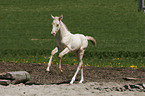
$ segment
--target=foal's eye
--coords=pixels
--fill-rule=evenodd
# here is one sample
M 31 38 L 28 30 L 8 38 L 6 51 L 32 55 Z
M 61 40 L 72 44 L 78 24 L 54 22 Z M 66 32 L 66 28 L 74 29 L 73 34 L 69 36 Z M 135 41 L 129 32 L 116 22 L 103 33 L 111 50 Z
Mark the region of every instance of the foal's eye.
M 58 27 L 59 25 L 60 24 L 55 25 Z

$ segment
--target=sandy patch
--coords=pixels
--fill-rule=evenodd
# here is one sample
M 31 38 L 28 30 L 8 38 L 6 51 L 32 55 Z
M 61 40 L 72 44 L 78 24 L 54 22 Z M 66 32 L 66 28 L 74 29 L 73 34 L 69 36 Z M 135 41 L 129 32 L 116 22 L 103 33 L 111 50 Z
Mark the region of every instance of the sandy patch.
M 129 91 L 125 91 L 121 92 L 115 91 L 106 92 L 102 90 L 100 90 L 102 91 L 95 89 L 99 87 L 102 88 L 110 87 L 108 88 L 115 87 L 121 87 L 125 84 L 121 84 L 112 82 L 104 83 L 106 82 L 101 83 L 93 82 L 89 83 L 88 81 L 88 83 L 80 84 L 68 85 L 70 84 L 52 85 L 27 85 L 21 84 L 17 85 L 1 86 L 0 84 L 0 96 L 145 96 L 145 92 Z

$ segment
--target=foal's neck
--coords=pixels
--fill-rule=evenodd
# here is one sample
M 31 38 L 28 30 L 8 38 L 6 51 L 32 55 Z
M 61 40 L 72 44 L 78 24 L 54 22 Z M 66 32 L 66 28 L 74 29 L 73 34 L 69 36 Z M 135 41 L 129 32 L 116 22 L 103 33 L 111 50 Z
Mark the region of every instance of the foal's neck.
M 67 28 L 65 24 L 61 21 L 60 22 L 60 34 L 62 38 L 71 34 L 69 30 Z

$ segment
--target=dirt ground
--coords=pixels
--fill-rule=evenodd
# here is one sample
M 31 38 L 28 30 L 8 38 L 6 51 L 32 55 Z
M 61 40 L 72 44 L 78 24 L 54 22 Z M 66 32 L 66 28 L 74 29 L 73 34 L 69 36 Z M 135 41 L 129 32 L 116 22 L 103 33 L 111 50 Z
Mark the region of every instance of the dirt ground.
M 4 90 L 2 91 L 4 92 L 0 91 L 0 93 L 4 96 L 9 96 L 7 92 L 8 92 L 8 89 L 13 90 L 11 89 L 19 90 L 17 94 L 19 93 L 21 89 L 25 90 L 25 92 L 22 92 L 20 96 L 46 96 L 44 93 L 47 92 L 47 94 L 47 96 L 49 91 L 53 94 L 49 94 L 51 95 L 49 96 L 57 96 L 57 94 L 60 96 L 66 96 L 70 95 L 73 90 L 74 93 L 76 89 L 78 89 L 76 95 L 86 96 L 90 95 L 91 96 L 96 96 L 96 94 L 98 94 L 97 96 L 112 96 L 118 96 L 120 95 L 114 95 L 119 93 L 117 92 L 118 93 L 111 92 L 105 94 L 109 94 L 107 95 L 103 95 L 104 93 L 102 93 L 97 90 L 95 90 L 95 87 L 99 86 L 103 87 L 107 87 L 118 86 L 120 87 L 124 85 L 125 84 L 131 84 L 144 83 L 145 81 L 145 69 L 141 69 L 123 68 L 113 68 L 109 67 L 103 68 L 97 68 L 88 66 L 84 67 L 84 78 L 85 82 L 82 84 L 78 84 L 78 83 L 80 79 L 80 72 L 77 76 L 76 81 L 74 85 L 69 85 L 69 83 L 71 80 L 77 68 L 77 65 L 62 65 L 63 73 L 60 73 L 58 70 L 58 65 L 52 65 L 51 68 L 51 72 L 46 72 L 47 64 L 25 64 L 5 62 L 0 62 L 0 73 L 2 72 L 21 71 L 25 71 L 29 72 L 31 77 L 30 81 L 26 82 L 26 83 L 24 86 L 23 84 L 17 85 L 1 86 L 0 84 L 0 90 Z M 144 92 L 142 93 L 131 92 L 131 94 L 130 96 L 138 96 L 138 94 L 140 94 L 139 96 L 145 96 Z M 139 78 L 136 80 L 130 80 L 128 81 L 124 79 L 126 77 L 130 77 Z M 58 93 L 60 89 L 66 91 L 66 94 L 67 95 Z M 128 96 L 130 93 L 126 92 L 125 93 L 121 93 L 121 95 L 119 96 Z M 45 91 L 46 92 L 39 92 L 39 93 L 43 93 L 43 95 L 41 94 L 41 95 L 34 92 L 37 91 L 41 90 Z M 30 88 L 35 90 L 35 91 L 31 92 L 29 92 L 25 89 L 29 89 Z M 12 95 L 13 91 L 10 94 L 10 96 L 16 96 L 16 94 Z M 81 90 L 81 88 L 83 92 L 79 92 L 78 90 L 82 91 Z M 53 91 L 55 90 L 55 92 L 52 93 L 51 90 L 52 91 Z M 26 95 L 25 93 L 30 93 Z M 34 93 L 36 94 L 34 95 L 31 94 Z M 48 91 L 44 90 L 47 89 L 48 89 Z M 88 92 L 89 92 L 89 94 L 85 93 Z M 63 93 L 65 92 L 60 91 Z M 59 88 L 58 90 L 56 89 Z M 71 90 L 70 92 L 68 91 Z
M 62 84 L 69 83 L 71 80 L 77 68 L 77 65 L 62 65 L 63 74 L 58 71 L 58 65 L 52 65 L 51 68 L 51 72 L 46 72 L 47 64 L 30 64 L 10 63 L 0 62 L 0 72 L 4 72 L 19 71 L 25 71 L 29 72 L 31 77 L 30 81 L 25 84 L 41 84 L 39 85 L 48 84 Z M 109 68 L 111 67 L 105 68 L 96 68 L 88 66 L 86 67 L 84 67 L 84 78 L 85 82 L 128 82 L 122 78 L 129 77 L 139 78 L 139 80 L 135 81 L 128 81 L 131 82 L 136 82 L 142 83 L 140 82 L 145 82 L 145 69 L 140 69 L 122 68 Z M 80 72 L 77 76 L 76 81 L 77 84 L 80 79 Z

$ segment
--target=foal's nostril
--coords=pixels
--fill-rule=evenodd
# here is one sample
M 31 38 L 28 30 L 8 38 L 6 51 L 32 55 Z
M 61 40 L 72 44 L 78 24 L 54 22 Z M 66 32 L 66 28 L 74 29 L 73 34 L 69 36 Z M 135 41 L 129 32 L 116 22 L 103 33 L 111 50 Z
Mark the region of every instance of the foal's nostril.
M 51 33 L 52 36 L 55 36 L 55 33 Z

